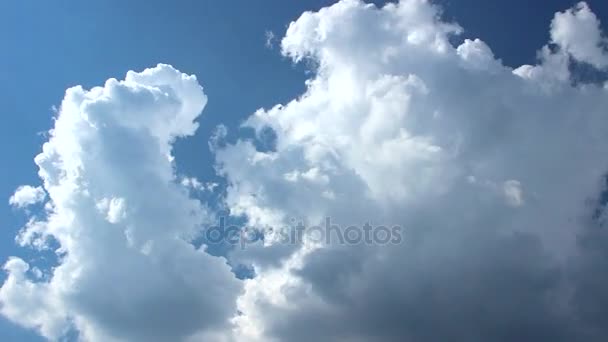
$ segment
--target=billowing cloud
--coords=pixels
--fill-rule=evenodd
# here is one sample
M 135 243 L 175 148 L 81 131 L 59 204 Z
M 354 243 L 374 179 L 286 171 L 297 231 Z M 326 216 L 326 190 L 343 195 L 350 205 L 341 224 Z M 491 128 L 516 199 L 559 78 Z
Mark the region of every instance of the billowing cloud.
M 58 265 L 42 273 L 20 258 L 10 258 L 4 267 L 9 276 L 0 289 L 1 314 L 24 327 L 36 329 L 48 339 L 55 340 L 72 331 L 77 331 L 79 338 L 86 341 L 173 341 L 225 330 L 235 310 L 234 299 L 240 289 L 240 285 L 223 258 L 212 257 L 202 249 L 196 249 L 190 242 L 211 217 L 206 206 L 191 198 L 175 174 L 170 147 L 176 138 L 193 135 L 197 127 L 195 120 L 206 104 L 206 98 L 195 77 L 182 74 L 167 64 L 140 72 L 129 72 L 124 80 L 109 79 L 104 86 L 86 90 L 80 87 L 68 88 L 48 141 L 35 160 L 50 200 L 43 219 L 32 218 L 19 234 L 18 243 L 41 249 L 56 248 Z M 23 199 L 24 189 L 14 196 Z M 32 202 L 18 199 L 19 203 Z
M 598 68 L 608 68 L 608 41 L 600 29 L 600 22 L 585 2 L 581 2 L 573 8 L 563 12 L 556 14 L 551 25 L 551 40 L 571 56 L 578 61 L 588 63 Z
M 28 206 L 34 204 L 41 202 L 46 198 L 46 194 L 43 188 L 39 186 L 35 187 L 28 185 L 19 186 L 14 193 L 9 199 L 9 204 L 15 207 L 19 208 L 23 208 Z
M 280 46 L 284 56 L 313 67 L 305 93 L 287 104 L 259 110 L 246 120 L 264 145 L 244 138 L 228 144 L 226 127 L 220 125 L 210 141 L 219 173 L 228 184 L 222 203 L 207 206 L 188 195 L 215 187 L 205 181 L 176 174 L 170 147 L 176 138 L 193 135 L 206 98 L 195 77 L 183 74 L 164 64 L 86 91 L 79 87 L 68 89 L 50 137 L 36 161 L 48 198 L 44 217 L 32 216 L 16 238 L 19 244 L 40 250 L 56 248 L 57 267 L 41 270 L 33 263 L 12 256 L 3 266 L 9 276 L 0 289 L 0 313 L 52 340 L 75 330 L 84 341 L 378 341 L 605 341 L 608 337 L 607 216 L 608 132 L 608 85 L 577 81 L 571 65 L 583 62 L 600 73 L 608 64 L 601 25 L 586 3 L 556 14 L 550 26 L 551 40 L 539 50 L 537 65 L 505 66 L 487 44 L 478 39 L 457 40 L 463 30 L 458 24 L 442 21 L 439 8 L 426 0 L 405 0 L 379 7 L 356 0 L 345 0 L 315 12 L 305 12 L 289 26 Z M 208 207 L 221 207 L 265 234 L 263 239 L 215 258 L 190 243 L 215 216 Z M 305 231 L 303 238 L 286 244 L 274 228 L 292 225 L 300 220 L 309 226 L 322 225 L 330 217 L 334 231 L 345 233 L 350 225 L 400 227 L 404 235 L 390 243 L 322 241 Z M 237 280 L 225 261 L 252 267 L 251 279 Z
M 439 8 L 424 0 L 405 0 L 379 8 L 356 0 L 346 0 L 315 12 L 306 12 L 290 25 L 282 42 L 282 53 L 297 62 L 306 61 L 316 69 L 304 95 L 286 104 L 258 111 L 245 122 L 259 132 L 274 130 L 277 146 L 269 151 L 260 151 L 246 139 L 217 150 L 218 170 L 230 181 L 226 201 L 233 213 L 247 216 L 251 225 L 265 229 L 288 224 L 292 218 L 303 218 L 314 225 L 329 217 L 343 228 L 353 223 L 398 224 L 405 229 L 402 244 L 315 244 L 310 239 L 289 248 L 269 237 L 263 254 L 258 248 L 235 252 L 236 260 L 250 260 L 257 276 L 246 281 L 244 294 L 237 299 L 240 314 L 234 318 L 237 341 L 574 341 L 603 341 L 608 337 L 606 304 L 608 280 L 605 276 L 607 237 L 602 228 L 605 214 L 602 201 L 608 164 L 608 86 L 573 82 L 572 60 L 600 68 L 605 66 L 604 40 L 597 19 L 585 3 L 556 15 L 551 26 L 551 43 L 540 49 L 538 64 L 513 68 L 503 65 L 484 41 L 473 39 L 454 45 L 451 38 L 463 31 L 457 24 L 441 21 Z M 281 262 L 266 262 L 274 249 Z

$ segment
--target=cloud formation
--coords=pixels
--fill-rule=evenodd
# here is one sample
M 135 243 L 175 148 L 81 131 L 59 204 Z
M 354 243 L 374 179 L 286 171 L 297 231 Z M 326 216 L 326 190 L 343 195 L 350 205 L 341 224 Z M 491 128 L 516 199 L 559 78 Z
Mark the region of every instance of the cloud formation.
M 23 185 L 25 186 L 20 186 L 16 189 L 14 194 L 9 198 L 9 204 L 15 207 L 20 208 L 24 208 L 31 205 L 41 202 L 46 198 L 46 194 L 43 188 L 39 186 L 37 187 L 33 187 L 29 185 Z
M 44 218 L 32 217 L 16 238 L 19 244 L 40 250 L 51 249 L 57 254 L 57 267 L 42 270 L 33 263 L 12 256 L 3 266 L 9 276 L 0 289 L 0 312 L 8 318 L 53 340 L 75 331 L 83 341 L 410 341 L 605 341 L 608 336 L 607 218 L 608 128 L 608 84 L 576 82 L 572 63 L 585 63 L 599 73 L 608 66 L 605 37 L 595 16 L 585 2 L 555 15 L 550 27 L 551 40 L 539 50 L 538 64 L 508 67 L 478 38 L 454 43 L 464 29 L 441 19 L 439 7 L 424 0 L 404 0 L 379 7 L 356 0 L 345 0 L 315 12 L 306 12 L 290 24 L 281 43 L 282 55 L 314 68 L 305 93 L 286 104 L 256 111 L 243 125 L 253 128 L 264 146 L 245 138 L 226 144 L 226 127 L 220 126 L 210 141 L 218 172 L 228 184 L 220 205 L 207 205 L 189 196 L 216 186 L 194 178 L 176 175 L 171 150 L 174 139 L 193 135 L 207 99 L 196 79 L 163 64 L 89 90 L 68 88 L 49 140 L 35 160 L 48 198 Z M 345 244 L 316 242 L 306 237 L 297 244 L 282 245 L 266 227 L 282 227 L 300 218 L 308 225 L 322 224 L 328 216 L 338 227 L 397 224 L 404 228 L 402 244 Z M 266 235 L 253 246 L 215 258 L 191 243 L 214 217 L 210 207 L 228 208 L 232 214 Z M 251 279 L 237 281 L 226 261 L 253 268 Z
M 604 69 L 608 67 L 608 41 L 600 29 L 600 22 L 585 2 L 580 2 L 574 8 L 556 14 L 551 25 L 551 37 L 552 41 L 569 54 L 573 58 L 579 61 L 588 63 L 599 69 Z
M 439 8 L 424 0 L 405 0 L 379 8 L 359 1 L 346 0 L 315 12 L 307 12 L 290 25 L 282 42 L 282 53 L 296 62 L 307 61 L 316 68 L 304 95 L 288 103 L 254 113 L 245 123 L 259 132 L 274 130 L 277 148 L 259 152 L 251 142 L 243 140 L 216 152 L 220 170 L 231 183 L 225 200 L 233 212 L 247 216 L 252 225 L 261 227 L 285 224 L 293 217 L 304 217 L 315 225 L 327 216 L 342 226 L 369 221 L 385 224 L 397 223 L 406 228 L 404 244 L 387 246 L 302 245 L 292 248 L 279 264 L 265 262 L 275 247 L 277 256 L 285 255 L 285 248 L 267 239 L 266 254 L 254 249 L 249 256 L 257 277 L 246 281 L 244 294 L 239 297 L 235 331 L 238 341 L 573 341 L 601 341 L 607 339 L 605 302 L 606 294 L 605 263 L 602 196 L 608 164 L 608 115 L 608 88 L 603 84 L 573 84 L 572 61 L 586 63 L 601 70 L 608 61 L 598 20 L 584 2 L 555 16 L 551 26 L 551 42 L 540 50 L 538 64 L 512 68 L 501 63 L 483 41 L 469 38 L 454 46 L 450 39 L 463 31 L 457 24 L 441 21 Z M 247 250 L 235 254 L 239 261 L 247 260 Z
M 195 120 L 206 104 L 206 98 L 195 77 L 183 74 L 166 64 L 140 72 L 129 72 L 123 80 L 109 79 L 104 86 L 88 90 L 78 87 L 68 89 L 48 140 L 35 160 L 50 200 L 43 221 L 33 218 L 20 233 L 18 243 L 44 250 L 57 247 L 57 266 L 41 273 L 22 259 L 13 257 L 3 266 L 9 276 L 0 289 L 1 313 L 24 327 L 36 329 L 49 340 L 56 340 L 70 331 L 77 331 L 80 339 L 86 341 L 158 341 L 181 340 L 193 335 L 209 334 L 227 327 L 229 317 L 234 314 L 234 298 L 241 287 L 223 258 L 213 257 L 189 243 L 211 215 L 204 205 L 188 196 L 188 189 L 180 184 L 172 163 L 171 145 L 176 138 L 193 135 L 197 127 Z

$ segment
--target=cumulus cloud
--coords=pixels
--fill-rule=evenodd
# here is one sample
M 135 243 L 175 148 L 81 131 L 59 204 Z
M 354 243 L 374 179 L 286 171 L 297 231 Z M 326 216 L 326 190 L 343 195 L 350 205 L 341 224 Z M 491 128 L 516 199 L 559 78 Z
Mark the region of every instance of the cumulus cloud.
M 23 186 L 19 186 L 14 193 L 9 199 L 9 204 L 13 206 L 18 208 L 22 208 L 41 202 L 46 198 L 46 194 L 43 188 L 39 186 L 37 187 L 33 187 L 29 185 L 25 185 Z
M 459 25 L 440 20 L 440 8 L 423 0 L 405 0 L 380 7 L 353 0 L 345 0 L 315 12 L 306 12 L 290 25 L 281 45 L 283 54 L 295 62 L 310 61 L 315 71 L 304 94 L 285 105 L 257 111 L 245 123 L 259 132 L 271 129 L 276 133 L 276 148 L 262 152 L 246 139 L 216 150 L 219 171 L 230 182 L 225 199 L 232 212 L 247 217 L 250 224 L 261 228 L 286 224 L 295 216 L 317 225 L 327 216 L 342 226 L 370 221 L 382 224 L 398 224 L 406 228 L 402 245 L 317 245 L 308 240 L 286 251 L 283 245 L 266 240 L 267 254 L 255 249 L 235 252 L 235 259 L 254 265 L 256 276 L 245 282 L 245 291 L 239 298 L 234 334 L 239 341 L 515 341 L 603 341 L 607 337 L 605 265 L 606 234 L 602 230 L 602 200 L 608 166 L 607 88 L 601 85 L 572 83 L 571 60 L 588 63 L 594 68 L 604 68 L 603 36 L 596 18 L 584 2 L 555 16 L 551 29 L 551 44 L 540 48 L 538 64 L 514 68 L 503 65 L 481 39 L 468 39 L 455 47 L 450 37 L 463 32 Z M 281 262 L 268 263 L 265 259 L 274 249 Z
M 202 248 L 196 249 L 190 242 L 212 215 L 204 205 L 189 196 L 175 174 L 171 146 L 175 139 L 194 134 L 198 125 L 194 122 L 206 104 L 206 97 L 196 78 L 182 73 L 166 64 L 140 72 L 128 72 L 124 80 L 109 79 L 104 86 L 86 90 L 78 86 L 67 90 L 48 140 L 35 160 L 49 200 L 42 218 L 32 218 L 21 231 L 17 240 L 21 245 L 53 250 L 57 255 L 57 266 L 48 270 L 48 276 L 40 278 L 40 271 L 24 260 L 13 257 L 3 266 L 9 276 L 0 289 L 0 312 L 9 319 L 25 327 L 35 329 L 49 340 L 56 340 L 70 331 L 77 331 L 79 339 L 87 341 L 156 341 L 183 340 L 190 336 L 203 335 L 225 330 L 235 309 L 234 298 L 240 289 L 240 283 L 231 272 L 224 259 L 211 256 Z M 30 203 L 35 196 L 24 196 L 31 192 L 22 189 L 15 194 L 17 203 Z M 45 193 L 39 188 L 34 193 Z
M 214 182 L 208 182 L 204 183 L 194 177 L 183 177 L 181 180 L 181 185 L 193 191 L 208 191 L 213 192 L 215 188 L 216 188 L 220 185 Z
M 228 182 L 221 206 L 267 235 L 249 248 L 229 252 L 228 260 L 254 268 L 252 279 L 237 281 L 223 258 L 211 256 L 190 243 L 215 214 L 188 193 L 208 187 L 204 181 L 176 175 L 170 147 L 176 138 L 192 135 L 207 99 L 195 78 L 164 64 L 88 90 L 79 87 L 68 89 L 48 141 L 35 159 L 49 199 L 44 219 L 32 217 L 16 238 L 19 244 L 40 249 L 56 248 L 58 267 L 43 271 L 15 256 L 3 265 L 8 277 L 0 289 L 0 312 L 11 320 L 54 340 L 75 329 L 82 340 L 99 341 L 380 341 L 605 341 L 608 336 L 607 218 L 608 128 L 608 85 L 573 83 L 572 60 L 585 63 L 598 70 L 606 67 L 604 41 L 599 22 L 584 2 L 556 15 L 551 25 L 551 41 L 539 49 L 537 65 L 504 66 L 486 43 L 472 37 L 455 46 L 452 37 L 464 31 L 458 24 L 442 21 L 439 8 L 426 0 L 404 0 L 379 7 L 356 0 L 345 0 L 315 12 L 306 12 L 289 25 L 280 47 L 285 56 L 313 67 L 305 93 L 287 104 L 258 110 L 244 122 L 261 136 L 272 135 L 270 148 L 244 138 L 232 143 L 226 142 L 227 127 L 219 126 L 210 142 L 218 172 Z M 367 223 L 404 227 L 403 240 L 399 245 L 319 243 L 306 236 L 298 244 L 284 245 L 267 228 L 293 224 L 293 218 L 320 225 L 327 216 L 340 228 Z
M 573 8 L 556 14 L 551 24 L 551 37 L 552 41 L 578 61 L 588 63 L 598 68 L 604 68 L 608 67 L 608 41 L 600 29 L 600 22 L 585 2 L 580 2 Z

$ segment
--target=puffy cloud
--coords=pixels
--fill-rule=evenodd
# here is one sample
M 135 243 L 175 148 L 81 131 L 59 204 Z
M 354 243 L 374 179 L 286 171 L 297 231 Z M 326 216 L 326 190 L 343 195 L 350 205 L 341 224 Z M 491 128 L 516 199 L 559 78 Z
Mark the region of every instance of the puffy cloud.
M 296 62 L 307 61 L 314 69 L 305 93 L 287 104 L 259 110 L 246 121 L 269 146 L 260 146 L 247 139 L 226 143 L 226 127 L 220 125 L 210 142 L 219 174 L 226 178 L 225 207 L 267 235 L 249 248 L 231 251 L 229 260 L 253 266 L 254 278 L 238 281 L 222 258 L 214 257 L 190 243 L 214 214 L 188 193 L 207 187 L 201 180 L 176 175 L 170 147 L 176 138 L 192 135 L 206 98 L 196 79 L 163 64 L 139 73 L 129 72 L 124 80 L 109 79 L 103 87 L 68 89 L 48 142 L 35 160 L 49 197 L 45 218 L 32 217 L 16 238 L 19 244 L 42 249 L 57 245 L 58 266 L 44 271 L 19 258 L 10 258 L 3 267 L 9 275 L 0 289 L 0 312 L 8 318 L 53 340 L 74 329 L 84 341 L 128 340 L 245 341 L 574 341 L 604 341 L 608 336 L 608 299 L 606 210 L 608 161 L 608 86 L 572 82 L 571 60 L 587 63 L 597 69 L 606 67 L 604 41 L 597 19 L 585 3 L 556 15 L 551 27 L 551 43 L 541 48 L 537 65 L 504 66 L 484 41 L 468 38 L 456 47 L 450 37 L 463 32 L 458 24 L 441 21 L 439 8 L 424 0 L 404 0 L 378 7 L 355 0 L 345 0 L 315 12 L 306 12 L 290 25 L 281 43 L 282 53 Z M 267 227 L 282 227 L 300 219 L 313 226 L 328 217 L 342 229 L 352 224 L 399 225 L 405 229 L 401 244 L 322 244 L 305 235 L 301 243 L 286 245 Z M 581 43 L 581 35 L 593 38 Z
M 195 77 L 183 74 L 170 66 L 162 64 L 139 73 L 130 71 L 123 80 L 109 79 L 104 86 L 88 90 L 78 87 L 68 89 L 48 140 L 35 160 L 50 200 L 43 219 L 33 219 L 19 232 L 18 243 L 42 249 L 57 246 L 57 266 L 47 270 L 48 276 L 39 277 L 40 271 L 19 258 L 12 258 L 3 266 L 9 276 L 0 289 L 0 312 L 9 319 L 26 327 L 36 329 L 45 337 L 54 341 L 70 331 L 77 331 L 82 341 L 155 341 L 182 340 L 192 336 L 206 335 L 225 330 L 235 310 L 235 297 L 242 287 L 223 258 L 213 257 L 189 242 L 200 233 L 202 223 L 210 222 L 212 214 L 197 200 L 190 198 L 175 173 L 171 148 L 174 139 L 194 134 L 198 125 L 194 122 L 206 104 L 206 97 Z M 32 202 L 21 199 L 19 203 Z
M 272 129 L 277 137 L 274 149 L 261 151 L 245 139 L 216 150 L 218 169 L 229 181 L 226 202 L 233 213 L 247 216 L 250 224 L 258 227 L 286 225 L 295 216 L 317 225 L 327 216 L 343 227 L 370 221 L 379 224 L 398 224 L 405 228 L 404 242 L 396 245 L 319 245 L 307 240 L 289 248 L 268 238 L 265 254 L 256 249 L 235 252 L 235 258 L 253 264 L 256 276 L 245 281 L 245 291 L 237 301 L 240 314 L 234 317 L 237 341 L 435 341 L 456 340 L 479 341 L 604 341 L 608 336 L 605 319 L 608 281 L 604 276 L 607 235 L 602 230 L 604 178 L 608 170 L 608 143 L 607 88 L 592 84 L 574 84 L 568 65 L 570 58 L 603 68 L 603 57 L 590 47 L 603 39 L 596 19 L 584 3 L 556 16 L 552 26 L 552 40 L 559 48 L 542 47 L 537 65 L 514 68 L 503 65 L 484 42 L 474 38 L 454 47 L 449 37 L 462 31 L 458 25 L 441 21 L 439 8 L 423 0 L 405 0 L 379 8 L 356 0 L 346 0 L 314 12 L 307 12 L 290 25 L 282 42 L 282 53 L 298 62 L 308 59 L 315 68 L 305 93 L 289 103 L 258 111 L 245 122 L 259 132 Z M 592 33 L 593 45 L 575 43 L 580 32 Z M 268 254 L 281 257 L 280 262 L 268 263 Z
M 9 199 L 9 204 L 15 207 L 24 208 L 30 205 L 35 204 L 41 202 L 46 198 L 46 194 L 43 188 L 39 186 L 37 187 L 33 187 L 29 185 L 25 185 L 17 188 L 15 192 Z
M 551 37 L 552 41 L 569 54 L 577 61 L 589 63 L 597 68 L 604 68 L 608 67 L 608 52 L 606 49 L 608 41 L 602 33 L 600 29 L 600 22 L 585 2 L 580 2 L 573 8 L 556 14 L 551 24 Z
M 216 188 L 220 185 L 218 183 L 212 182 L 203 183 L 196 178 L 194 177 L 183 177 L 180 183 L 185 187 L 194 191 L 208 191 L 213 192 L 215 188 Z

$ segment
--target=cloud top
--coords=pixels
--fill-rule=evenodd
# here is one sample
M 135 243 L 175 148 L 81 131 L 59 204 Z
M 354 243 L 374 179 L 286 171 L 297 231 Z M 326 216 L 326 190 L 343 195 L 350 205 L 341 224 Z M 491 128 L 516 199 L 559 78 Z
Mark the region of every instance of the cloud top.
M 608 66 L 601 24 L 585 2 L 555 15 L 550 30 L 551 40 L 539 50 L 537 64 L 514 68 L 502 64 L 489 45 L 475 37 L 453 44 L 462 27 L 441 19 L 441 8 L 426 0 L 405 0 L 380 7 L 355 0 L 344 0 L 315 12 L 306 12 L 289 25 L 280 51 L 295 63 L 305 62 L 312 68 L 305 92 L 288 103 L 256 111 L 243 124 L 255 130 L 259 144 L 247 137 L 228 142 L 226 126 L 219 126 L 210 143 L 218 173 L 228 184 L 218 203 L 208 205 L 189 196 L 216 188 L 205 180 L 176 174 L 171 146 L 176 139 L 193 135 L 207 99 L 196 78 L 162 64 L 88 90 L 78 87 L 68 89 L 48 141 L 35 159 L 44 188 L 17 192 L 15 203 L 31 203 L 42 189 L 49 197 L 42 216 L 32 216 L 17 238 L 19 245 L 55 252 L 57 267 L 42 269 L 35 262 L 12 257 L 3 265 L 8 277 L 0 289 L 0 312 L 9 319 L 54 341 L 75 330 L 84 341 L 431 341 L 605 341 L 608 336 L 608 299 L 606 211 L 608 160 L 608 85 L 577 80 L 573 64 L 584 63 L 599 74 Z M 290 245 L 281 244 L 272 227 L 283 227 L 300 218 L 309 226 L 323 224 L 328 216 L 343 235 L 349 225 L 403 226 L 403 241 L 391 244 L 320 242 L 307 235 Z M 223 207 L 263 237 L 250 247 L 214 257 L 192 243 L 215 217 L 210 208 Z M 252 279 L 237 280 L 227 263 L 252 268 Z
M 28 185 L 18 186 L 13 195 L 9 199 L 9 204 L 15 207 L 19 208 L 23 208 L 44 201 L 46 197 L 46 194 L 43 188 L 39 186 L 35 187 Z
M 11 320 L 26 327 L 36 329 L 48 339 L 55 340 L 72 331 L 78 331 L 80 339 L 94 341 L 163 341 L 184 339 L 191 335 L 226 329 L 229 317 L 234 314 L 234 298 L 241 287 L 223 258 L 213 257 L 190 243 L 211 215 L 205 205 L 190 197 L 176 175 L 170 145 L 177 138 L 194 134 L 197 127 L 196 119 L 206 104 L 206 97 L 195 77 L 184 74 L 168 65 L 161 65 L 139 72 L 128 72 L 124 80 L 109 79 L 104 86 L 88 90 L 78 87 L 68 89 L 48 140 L 35 160 L 50 200 L 42 219 L 34 216 L 19 234 L 18 243 L 43 250 L 52 248 L 57 256 L 57 266 L 46 270 L 39 278 L 31 271 L 35 268 L 24 260 L 14 257 L 4 265 L 9 276 L 0 290 L 1 313 Z M 26 191 L 22 189 L 18 193 L 24 204 Z

